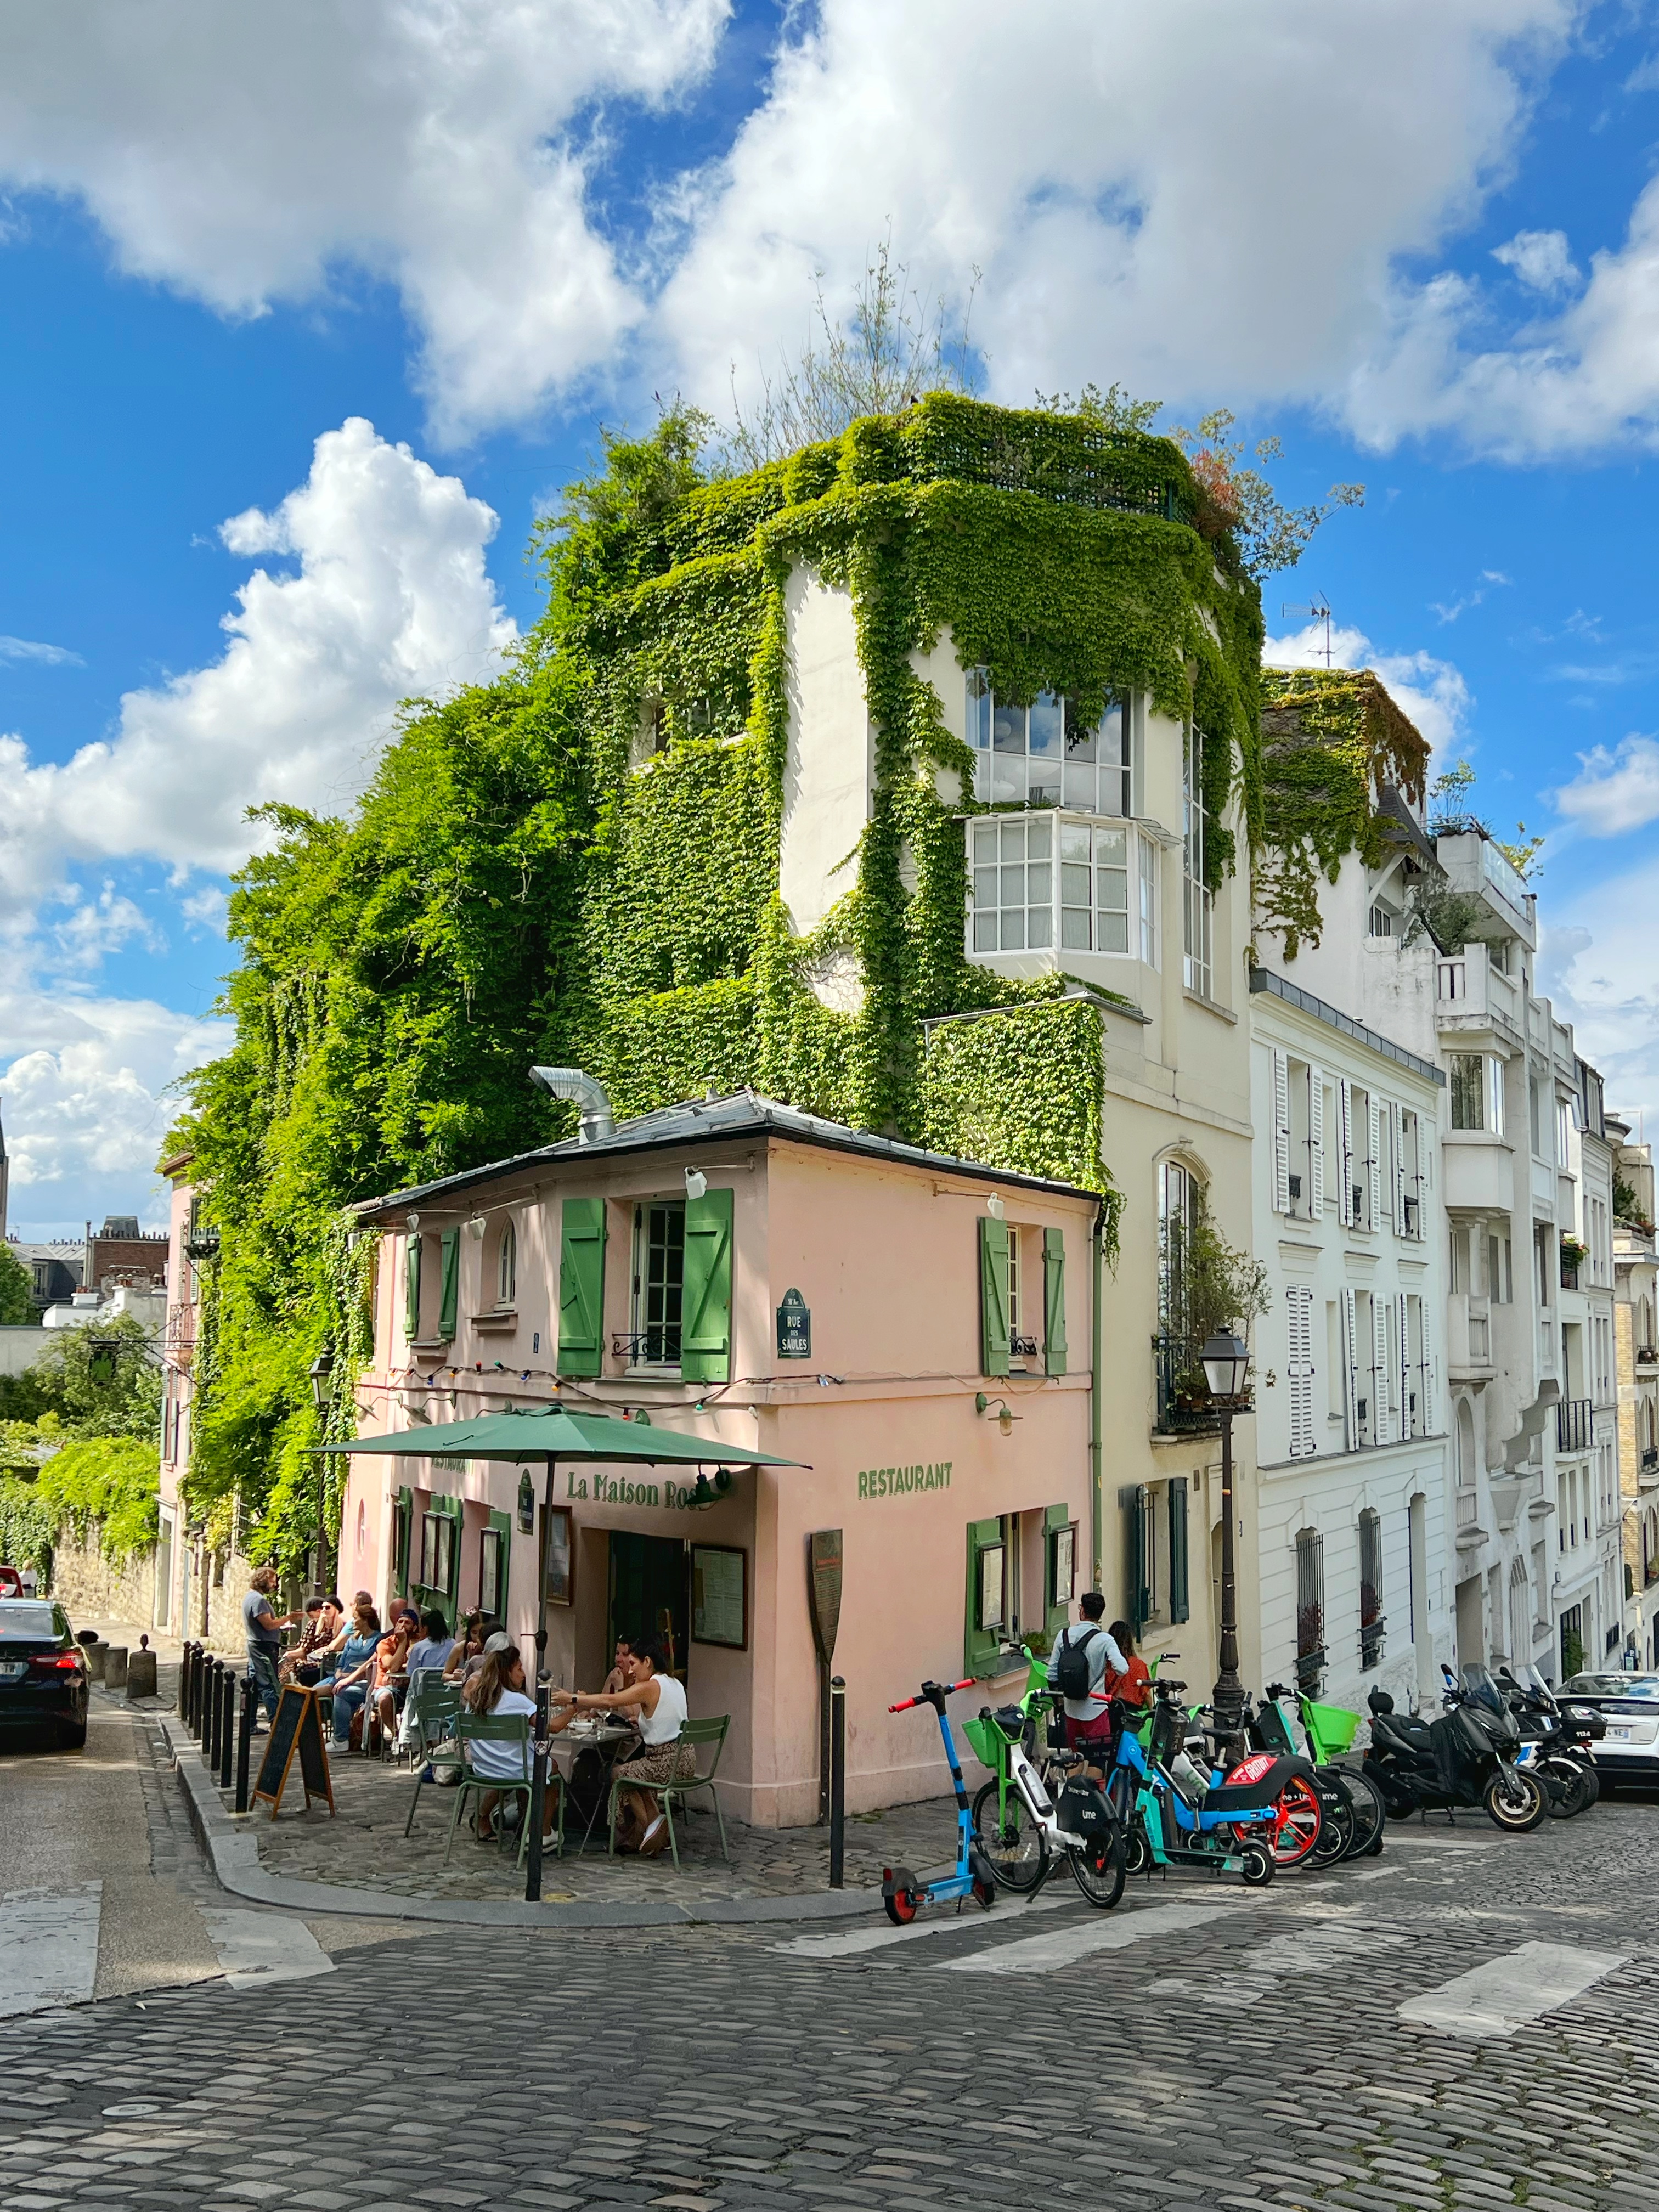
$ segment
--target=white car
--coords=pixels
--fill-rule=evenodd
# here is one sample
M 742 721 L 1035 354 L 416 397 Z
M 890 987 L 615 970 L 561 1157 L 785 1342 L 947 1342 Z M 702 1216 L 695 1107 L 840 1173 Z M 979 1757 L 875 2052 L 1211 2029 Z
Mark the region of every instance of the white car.
M 1607 1735 L 1591 1746 L 1592 1760 L 1604 1790 L 1620 1781 L 1659 1785 L 1659 1673 L 1586 1672 L 1572 1676 L 1554 1693 L 1564 1711 L 1571 1705 L 1601 1714 L 1607 1723 Z

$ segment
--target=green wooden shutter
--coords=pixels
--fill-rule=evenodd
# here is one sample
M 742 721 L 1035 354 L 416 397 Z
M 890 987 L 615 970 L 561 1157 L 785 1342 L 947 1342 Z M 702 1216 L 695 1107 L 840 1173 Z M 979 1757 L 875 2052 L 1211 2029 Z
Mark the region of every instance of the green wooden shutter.
M 460 1230 L 457 1227 L 443 1231 L 441 1241 L 441 1281 L 438 1334 L 447 1341 L 453 1341 L 456 1333 L 458 1316 Z
M 1003 1521 L 994 1518 L 969 1524 L 968 1535 L 963 1675 L 975 1679 L 985 1679 L 998 1672 L 999 1632 L 981 1631 L 978 1625 L 981 1556 L 988 1551 L 1005 1544 Z M 1004 1547 L 1004 1566 L 1006 1570 L 1006 1551 Z
M 561 1210 L 560 1313 L 556 1364 L 558 1373 L 575 1376 L 597 1376 L 602 1372 L 605 1203 L 601 1198 L 566 1198 Z
M 1147 1490 L 1142 1486 L 1127 1486 L 1118 1492 L 1124 1518 L 1127 1613 L 1134 1633 L 1139 1637 L 1150 1612 L 1149 1565 L 1150 1504 Z
M 420 1336 L 422 1241 L 418 1234 L 410 1233 L 405 1249 L 405 1334 L 411 1342 Z
M 409 1487 L 400 1487 L 395 1495 L 393 1523 L 393 1577 L 397 1595 L 407 1598 L 410 1580 L 410 1549 L 413 1512 L 413 1492 Z
M 1006 1376 L 1010 1371 L 1009 1279 L 1008 1230 L 1006 1221 L 981 1216 L 979 1220 L 980 1291 L 981 1331 L 981 1372 L 988 1376 Z
M 1065 1279 L 1065 1243 L 1063 1230 L 1050 1227 L 1043 1231 L 1044 1307 L 1045 1320 L 1044 1365 L 1048 1376 L 1061 1376 L 1066 1372 L 1066 1353 Z
M 701 1199 L 689 1198 L 685 1205 L 680 1373 L 686 1381 L 728 1382 L 731 1377 L 732 1193 L 730 1188 L 708 1190 Z
M 1174 1623 L 1186 1622 L 1189 1618 L 1189 1577 L 1188 1521 L 1188 1486 L 1185 1478 L 1170 1480 L 1168 1491 L 1170 1559 L 1169 1571 L 1170 1619 Z
M 510 1581 L 510 1564 L 513 1524 L 512 1515 L 491 1509 L 488 1513 L 486 1529 L 481 1533 L 481 1538 L 492 1533 L 500 1538 L 500 1554 L 498 1602 L 495 1609 L 503 1619 L 507 1615 Z M 480 1596 L 482 1603 L 482 1565 L 480 1580 L 481 1583 Z
M 1071 1512 L 1068 1504 L 1052 1504 L 1045 1510 L 1045 1627 L 1051 1646 L 1070 1620 L 1070 1593 L 1057 1594 L 1054 1584 L 1054 1547 L 1056 1537 L 1066 1532 L 1071 1527 Z

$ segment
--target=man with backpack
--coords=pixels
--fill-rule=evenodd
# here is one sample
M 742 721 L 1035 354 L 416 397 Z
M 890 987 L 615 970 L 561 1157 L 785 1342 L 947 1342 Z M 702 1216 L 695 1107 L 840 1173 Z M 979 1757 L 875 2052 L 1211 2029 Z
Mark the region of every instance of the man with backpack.
M 1068 1625 L 1055 1640 L 1048 1670 L 1048 1686 L 1062 1695 L 1067 1741 L 1072 1747 L 1086 1749 L 1101 1745 L 1102 1766 L 1088 1769 L 1099 1779 L 1103 1772 L 1104 1747 L 1112 1736 L 1109 1705 L 1102 1688 L 1109 1671 L 1119 1677 L 1129 1672 L 1127 1659 L 1112 1635 L 1101 1626 L 1106 1604 L 1100 1592 L 1088 1592 L 1079 1601 L 1080 1621 Z

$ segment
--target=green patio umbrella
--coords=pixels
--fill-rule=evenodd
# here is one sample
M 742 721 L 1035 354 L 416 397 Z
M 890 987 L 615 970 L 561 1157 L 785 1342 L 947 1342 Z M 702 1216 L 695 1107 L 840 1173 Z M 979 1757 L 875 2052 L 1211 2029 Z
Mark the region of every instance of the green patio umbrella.
M 538 1547 L 538 1672 L 537 1698 L 538 1747 L 546 1738 L 547 1698 L 543 1675 L 546 1638 L 546 1552 L 556 1461 L 781 1467 L 805 1465 L 767 1453 L 657 1427 L 647 1420 L 554 1407 L 495 1413 L 323 1446 L 329 1453 L 482 1459 L 517 1463 L 542 1459 L 547 1464 L 548 1483 Z M 545 1787 L 545 1752 L 538 1747 L 533 1764 L 526 1899 L 539 1901 L 542 1879 L 542 1832 Z

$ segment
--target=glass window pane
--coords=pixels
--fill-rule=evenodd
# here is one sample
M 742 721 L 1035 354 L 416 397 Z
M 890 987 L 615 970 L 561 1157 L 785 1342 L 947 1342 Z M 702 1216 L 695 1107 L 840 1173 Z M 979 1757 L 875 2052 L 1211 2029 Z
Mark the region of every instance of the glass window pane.
M 1121 829 L 1105 828 L 1094 832 L 1094 849 L 1097 864 L 1120 869 L 1127 866 L 1128 832 Z
M 968 672 L 966 681 L 967 706 L 965 735 L 968 744 L 979 749 L 988 748 L 990 739 L 991 693 L 986 673 L 982 669 Z
M 991 798 L 994 803 L 1024 803 L 1025 796 L 1026 771 L 1024 756 L 1011 759 L 994 753 L 991 757 L 993 764 Z
M 1091 814 L 1098 811 L 1097 771 L 1092 764 L 1076 765 L 1068 761 L 1064 769 L 1063 784 L 1063 800 L 1065 805 Z
M 1030 949 L 1046 949 L 1053 945 L 1053 916 L 1051 907 L 1044 906 L 1028 908 L 1028 945 Z
M 1092 763 L 1097 759 L 1097 732 L 1084 726 L 1073 703 L 1067 700 L 1065 710 L 1065 738 L 1067 760 L 1079 763 Z
M 979 866 L 974 870 L 974 897 L 976 907 L 994 907 L 997 904 L 998 872 L 994 867 Z
M 981 821 L 973 824 L 973 854 L 975 863 L 981 864 L 994 860 L 996 854 L 998 826 L 995 823 Z
M 1027 904 L 1032 907 L 1050 905 L 1053 898 L 1053 873 L 1051 866 L 1046 862 L 1033 863 L 1027 870 Z
M 1000 918 L 1000 950 L 1024 950 L 1024 911 L 1023 908 L 1003 913 Z
M 1063 820 L 1060 825 L 1060 855 L 1063 860 L 1079 860 L 1086 862 L 1091 858 L 1091 833 L 1086 825 Z
M 1086 866 L 1075 865 L 1062 865 L 1060 874 L 1062 902 L 1067 905 L 1087 906 L 1091 900 L 1091 884 L 1090 872 Z
M 1056 695 L 1044 692 L 1039 695 L 1029 711 L 1029 750 L 1032 755 L 1060 759 L 1064 742 L 1064 719 L 1062 703 Z
M 1026 709 L 1023 707 L 1010 706 L 999 700 L 994 702 L 993 716 L 993 742 L 995 751 L 1024 754 L 1026 749 Z
M 1128 919 L 1127 912 L 1103 912 L 1097 916 L 1099 950 L 1105 952 L 1125 953 L 1128 951 Z
M 1048 860 L 1052 848 L 1052 823 L 1044 818 L 1030 821 L 1026 826 L 1028 855 L 1034 860 Z
M 1000 852 L 1003 861 L 1023 860 L 1025 854 L 1025 828 L 1022 820 L 1003 820 L 998 826 Z
M 1027 793 L 1028 803 L 1034 806 L 1057 806 L 1061 801 L 1061 775 L 1058 765 L 1040 763 L 1035 760 L 1030 763 Z
M 1097 903 L 1103 911 L 1127 912 L 1128 905 L 1128 877 L 1126 870 L 1102 869 L 1097 872 Z
M 1099 731 L 1099 757 L 1102 762 L 1121 765 L 1127 764 L 1124 749 L 1125 720 L 1121 699 L 1113 698 L 1109 700 Z
M 1025 902 L 1025 872 L 1024 867 L 1005 866 L 1000 871 L 1000 902 L 1005 908 L 1024 905 Z
M 976 953 L 998 950 L 998 918 L 994 908 L 975 911 L 973 922 L 973 945 Z
M 1090 915 L 1086 908 L 1080 909 L 1068 906 L 1061 909 L 1061 948 L 1066 950 L 1089 950 L 1091 946 Z
M 973 786 L 975 798 L 982 803 L 988 801 L 992 795 L 991 757 L 988 754 L 980 754 L 975 757 Z

